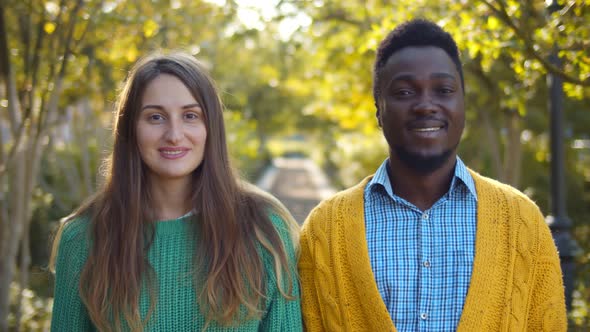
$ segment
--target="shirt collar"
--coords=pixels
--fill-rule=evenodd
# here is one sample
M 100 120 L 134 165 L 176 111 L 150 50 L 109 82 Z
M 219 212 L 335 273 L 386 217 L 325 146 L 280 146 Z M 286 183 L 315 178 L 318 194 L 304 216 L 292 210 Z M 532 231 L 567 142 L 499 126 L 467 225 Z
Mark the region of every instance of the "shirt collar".
M 373 177 L 367 185 L 367 190 L 371 191 L 375 190 L 378 186 L 382 186 L 390 197 L 395 199 L 396 196 L 394 195 L 390 180 L 388 174 L 387 169 L 388 159 L 386 159 L 377 170 Z
M 457 155 L 454 175 L 452 179 L 449 192 L 454 191 L 459 184 L 462 183 L 467 187 L 469 191 L 477 201 L 477 194 L 474 181 L 466 166 Z M 383 187 L 389 196 L 393 198 L 398 197 L 394 194 L 388 174 L 387 169 L 388 158 L 381 165 L 367 185 L 367 190 L 372 190 L 375 186 L 379 185 Z
M 455 173 L 451 183 L 451 190 L 454 190 L 457 185 L 457 178 L 467 187 L 469 191 L 477 201 L 477 194 L 474 181 L 472 176 L 466 166 L 461 159 L 457 156 L 456 160 L 457 160 L 455 169 Z

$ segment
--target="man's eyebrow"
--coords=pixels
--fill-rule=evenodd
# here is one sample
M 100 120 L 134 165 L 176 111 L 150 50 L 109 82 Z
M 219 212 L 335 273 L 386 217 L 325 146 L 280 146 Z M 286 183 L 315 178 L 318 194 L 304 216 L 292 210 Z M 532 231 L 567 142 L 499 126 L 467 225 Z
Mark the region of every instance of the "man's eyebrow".
M 401 74 L 393 77 L 392 78 L 390 82 L 391 83 L 395 81 L 412 81 L 416 80 L 416 76 L 412 74 Z
M 446 73 L 443 72 L 439 73 L 435 73 L 431 74 L 431 78 L 449 79 L 456 80 L 456 77 L 453 75 L 449 73 Z
M 417 79 L 416 75 L 412 74 L 399 74 L 401 75 L 394 76 L 391 80 L 391 82 L 398 81 L 413 81 L 417 80 Z M 449 73 L 441 72 L 437 72 L 439 73 L 432 73 L 429 78 L 440 79 L 449 79 L 456 80 L 455 76 Z

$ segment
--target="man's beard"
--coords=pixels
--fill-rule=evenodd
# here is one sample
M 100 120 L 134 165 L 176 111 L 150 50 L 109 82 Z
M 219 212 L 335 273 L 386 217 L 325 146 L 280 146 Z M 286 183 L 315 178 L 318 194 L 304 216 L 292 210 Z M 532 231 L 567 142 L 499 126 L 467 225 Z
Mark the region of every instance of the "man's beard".
M 430 156 L 423 156 L 409 151 L 405 148 L 401 146 L 394 146 L 394 151 L 399 160 L 409 168 L 419 173 L 424 175 L 429 174 L 437 170 L 442 167 L 445 162 L 449 159 L 455 149 L 454 148 L 446 150 L 439 154 Z

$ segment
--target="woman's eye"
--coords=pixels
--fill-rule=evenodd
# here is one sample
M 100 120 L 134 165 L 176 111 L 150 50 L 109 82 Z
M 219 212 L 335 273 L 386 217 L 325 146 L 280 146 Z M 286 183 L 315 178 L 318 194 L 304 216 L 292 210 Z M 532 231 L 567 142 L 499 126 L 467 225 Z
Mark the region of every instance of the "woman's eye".
M 190 120 L 194 120 L 199 118 L 198 114 L 194 113 L 187 113 L 185 116 L 186 118 Z
M 152 114 L 149 116 L 149 120 L 152 121 L 160 121 L 164 119 L 164 117 L 162 115 L 158 114 Z

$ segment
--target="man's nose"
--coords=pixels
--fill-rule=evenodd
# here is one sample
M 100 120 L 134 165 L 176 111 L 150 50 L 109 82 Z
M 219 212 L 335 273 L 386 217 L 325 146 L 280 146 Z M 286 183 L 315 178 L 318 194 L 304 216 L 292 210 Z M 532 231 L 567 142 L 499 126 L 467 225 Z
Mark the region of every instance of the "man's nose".
M 424 92 L 412 107 L 412 111 L 422 113 L 431 113 L 438 112 L 440 108 L 430 94 Z

